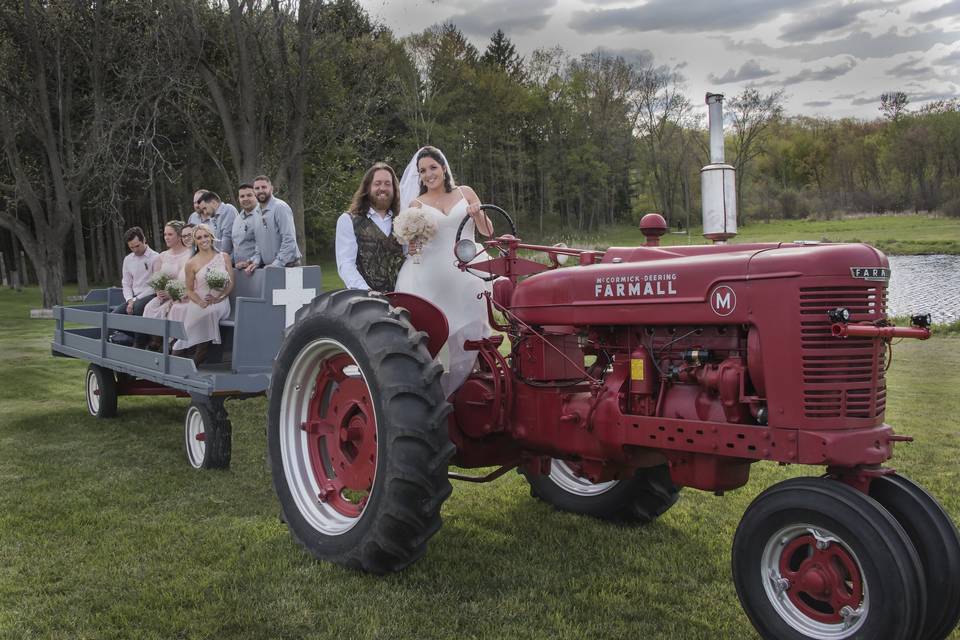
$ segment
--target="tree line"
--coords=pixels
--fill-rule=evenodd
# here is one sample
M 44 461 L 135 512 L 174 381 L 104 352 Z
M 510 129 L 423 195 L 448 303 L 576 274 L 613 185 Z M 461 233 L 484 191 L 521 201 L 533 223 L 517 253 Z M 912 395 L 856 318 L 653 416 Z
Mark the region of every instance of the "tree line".
M 645 58 L 626 60 L 599 50 L 574 57 L 558 47 L 521 55 L 503 32 L 494 33 L 481 51 L 452 23 L 401 38 L 371 19 L 354 0 L 148 0 L 139 4 L 109 0 L 19 0 L 0 4 L 0 132 L 0 246 L 7 270 L 23 268 L 16 259 L 22 251 L 41 287 L 45 306 L 61 302 L 64 281 L 111 283 L 119 278 L 123 228 L 141 225 L 156 247 L 164 220 L 186 218 L 195 188 L 210 188 L 232 202 L 238 184 L 261 172 L 272 176 L 278 194 L 293 206 L 301 247 L 315 260 L 330 253 L 336 217 L 345 209 L 365 167 L 384 159 L 401 171 L 416 148 L 427 143 L 443 148 L 458 179 L 472 185 L 483 199 L 512 212 L 525 239 L 560 232 L 577 234 L 633 221 L 647 211 L 661 211 L 675 227 L 699 218 L 699 169 L 709 160 L 706 126 L 678 70 Z M 727 99 L 727 160 L 737 168 L 741 215 L 747 220 L 833 215 L 847 211 L 940 211 L 960 216 L 960 108 L 955 100 L 911 110 L 906 94 L 886 93 L 874 121 L 789 117 L 783 111 L 783 93 L 749 89 Z

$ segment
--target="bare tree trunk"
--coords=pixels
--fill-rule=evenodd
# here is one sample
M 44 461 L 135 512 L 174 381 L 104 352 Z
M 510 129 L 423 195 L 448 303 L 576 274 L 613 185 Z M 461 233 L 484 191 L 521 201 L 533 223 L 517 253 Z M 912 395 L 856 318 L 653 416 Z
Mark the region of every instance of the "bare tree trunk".
M 42 245 L 37 245 L 37 256 L 36 261 L 38 265 L 36 271 L 42 294 L 42 308 L 50 308 L 63 303 L 63 254 L 61 248 Z
M 162 237 L 161 232 L 161 223 L 157 203 L 157 189 L 153 174 L 151 170 L 149 192 L 152 229 L 154 242 L 159 246 L 159 242 Z
M 543 230 L 543 223 L 546 192 L 545 184 L 546 180 L 545 172 L 541 164 L 540 171 L 540 194 L 539 221 L 538 219 L 539 227 L 539 232 L 542 238 Z
M 289 204 L 294 213 L 294 221 L 297 237 L 297 243 L 305 259 L 308 247 L 306 243 L 305 222 L 304 175 L 302 155 L 291 160 L 287 184 L 289 191 L 287 195 Z
M 82 215 L 80 211 L 76 212 L 77 217 L 73 225 L 73 239 L 76 256 L 77 276 L 78 293 L 82 295 L 86 294 L 89 289 L 89 284 L 87 268 L 87 263 L 82 222 Z
M 95 256 L 94 260 L 96 268 L 96 272 L 95 277 L 99 283 L 104 284 L 109 282 L 108 268 L 107 264 L 109 256 L 106 246 L 105 236 L 107 223 L 105 221 L 95 228 L 93 233 L 95 248 Z
M 107 280 L 111 282 L 119 281 L 120 269 L 118 265 L 122 262 L 122 254 L 117 241 L 118 229 L 116 223 L 111 220 L 105 227 L 109 258 L 106 262 L 108 270 L 107 275 Z

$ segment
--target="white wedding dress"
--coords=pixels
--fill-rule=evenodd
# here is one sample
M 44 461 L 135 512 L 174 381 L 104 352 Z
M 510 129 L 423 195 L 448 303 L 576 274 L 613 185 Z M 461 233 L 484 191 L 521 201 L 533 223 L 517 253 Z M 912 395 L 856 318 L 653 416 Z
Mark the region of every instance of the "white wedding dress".
M 422 202 L 422 208 L 425 213 L 436 218 L 438 229 L 436 236 L 422 247 L 420 264 L 408 256 L 398 275 L 394 291 L 414 294 L 429 300 L 445 314 L 449 325 L 449 338 L 437 357 L 446 369 L 440 382 L 446 397 L 462 385 L 474 367 L 477 352 L 463 350 L 464 341 L 488 337 L 492 332 L 489 325 L 485 298 L 477 297 L 489 288 L 488 283 L 469 273 L 460 271 L 456 266 L 456 259 L 453 252 L 457 228 L 466 214 L 466 199 L 461 199 L 447 214 Z M 475 223 L 468 219 L 461 238 L 475 239 Z

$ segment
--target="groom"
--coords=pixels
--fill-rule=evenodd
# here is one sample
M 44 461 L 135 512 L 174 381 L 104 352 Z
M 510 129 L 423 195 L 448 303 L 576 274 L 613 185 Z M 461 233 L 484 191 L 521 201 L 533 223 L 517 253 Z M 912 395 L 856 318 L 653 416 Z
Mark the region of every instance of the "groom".
M 404 259 L 403 249 L 392 234 L 393 216 L 399 213 L 399 182 L 393 169 L 385 163 L 377 162 L 367 170 L 352 200 L 349 211 L 341 215 L 337 221 L 335 247 L 338 272 L 346 287 L 387 292 L 393 291 L 397 276 Z

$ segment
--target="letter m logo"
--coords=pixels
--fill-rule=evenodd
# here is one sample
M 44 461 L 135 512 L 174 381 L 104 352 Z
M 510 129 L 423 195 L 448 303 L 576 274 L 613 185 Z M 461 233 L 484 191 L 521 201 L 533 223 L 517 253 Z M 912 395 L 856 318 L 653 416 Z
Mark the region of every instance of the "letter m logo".
M 712 310 L 719 316 L 725 316 L 729 315 L 735 310 L 737 301 L 735 291 L 730 287 L 726 285 L 722 285 L 715 288 L 711 293 L 709 299 Z

